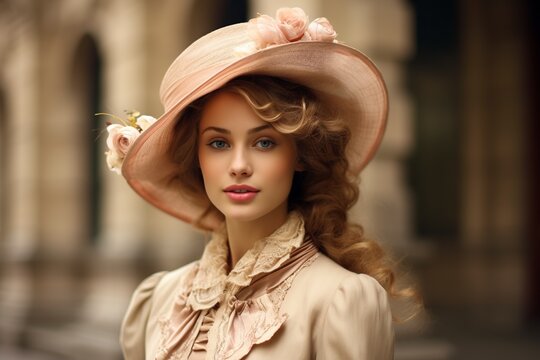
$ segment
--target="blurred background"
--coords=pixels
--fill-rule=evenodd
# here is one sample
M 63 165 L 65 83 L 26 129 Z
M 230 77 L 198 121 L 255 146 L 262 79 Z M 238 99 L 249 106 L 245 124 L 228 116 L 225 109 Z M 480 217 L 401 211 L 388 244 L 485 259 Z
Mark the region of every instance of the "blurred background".
M 338 39 L 363 51 L 378 64 L 387 81 L 391 104 L 388 129 L 380 151 L 361 178 L 361 199 L 350 215 L 365 226 L 369 235 L 380 240 L 401 262 L 412 280 L 420 286 L 427 312 L 414 321 L 397 326 L 396 359 L 540 359 L 540 156 L 534 145 L 539 135 L 539 4 L 533 0 L 306 0 L 300 1 L 241 0 L 0 0 L 0 359 L 121 359 L 117 333 L 132 291 L 143 278 L 156 271 L 177 268 L 201 255 L 205 237 L 146 204 L 125 185 L 124 179 L 108 171 L 104 161 L 105 120 L 92 115 L 98 111 L 120 115 L 131 108 L 158 117 L 162 111 L 158 94 L 160 81 L 169 64 L 189 43 L 215 28 L 249 19 L 259 13 L 273 14 L 281 6 L 302 6 L 311 19 L 325 15 L 337 29 Z

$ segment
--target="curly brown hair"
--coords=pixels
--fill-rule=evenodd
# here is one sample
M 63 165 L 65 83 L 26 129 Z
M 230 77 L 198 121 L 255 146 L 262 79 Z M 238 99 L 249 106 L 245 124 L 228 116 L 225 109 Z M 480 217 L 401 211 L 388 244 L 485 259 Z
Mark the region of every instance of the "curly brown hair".
M 278 131 L 292 136 L 296 142 L 301 170 L 295 173 L 288 201 L 289 210 L 295 210 L 301 213 L 305 222 L 306 234 L 323 253 L 348 270 L 369 275 L 376 279 L 392 298 L 412 299 L 420 306 L 419 293 L 410 287 L 397 289 L 395 264 L 379 243 L 366 237 L 362 226 L 349 221 L 348 212 L 358 199 L 359 193 L 357 178 L 350 174 L 346 151 L 351 134 L 345 122 L 329 109 L 324 106 L 308 88 L 280 78 L 260 75 L 250 75 L 234 79 L 216 91 L 199 99 L 185 109 L 175 127 L 175 137 L 169 152 L 178 166 L 178 178 L 190 196 L 208 207 L 206 214 L 219 211 L 209 202 L 205 192 L 197 157 L 197 126 L 203 106 L 216 93 L 227 91 L 241 95 L 260 118 L 268 122 Z

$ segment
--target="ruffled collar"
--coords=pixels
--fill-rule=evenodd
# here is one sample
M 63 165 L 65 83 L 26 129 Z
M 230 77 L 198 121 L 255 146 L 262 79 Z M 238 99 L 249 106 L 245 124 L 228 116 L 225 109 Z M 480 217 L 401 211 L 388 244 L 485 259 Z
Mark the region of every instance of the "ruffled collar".
M 201 259 L 193 282 L 191 291 L 186 302 L 194 310 L 208 309 L 228 298 L 234 296 L 241 289 L 248 286 L 256 276 L 274 271 L 290 258 L 291 252 L 300 247 L 304 239 L 304 222 L 300 214 L 291 211 L 286 222 L 268 237 L 256 241 L 252 248 L 246 252 L 231 271 L 227 275 L 229 247 L 225 225 L 214 233 L 210 241 L 206 246 Z

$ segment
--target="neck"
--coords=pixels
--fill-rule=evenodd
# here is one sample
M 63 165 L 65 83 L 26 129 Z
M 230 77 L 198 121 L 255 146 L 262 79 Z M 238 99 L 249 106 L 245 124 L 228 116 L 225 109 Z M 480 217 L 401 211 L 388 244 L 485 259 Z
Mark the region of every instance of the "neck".
M 253 247 L 254 243 L 258 240 L 269 236 L 285 222 L 287 218 L 287 212 L 285 208 L 284 211 L 278 211 L 277 213 L 269 214 L 261 218 L 251 221 L 241 221 L 234 219 L 226 219 L 228 240 L 230 252 L 230 260 L 231 270 L 235 266 L 238 261 L 247 251 Z

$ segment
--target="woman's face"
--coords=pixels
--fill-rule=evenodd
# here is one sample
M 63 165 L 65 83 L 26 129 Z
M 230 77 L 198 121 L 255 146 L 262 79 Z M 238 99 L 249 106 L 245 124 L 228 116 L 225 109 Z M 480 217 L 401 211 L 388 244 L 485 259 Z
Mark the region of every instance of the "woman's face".
M 268 123 L 259 118 L 241 96 L 230 92 L 223 92 L 217 94 L 208 101 L 203 109 L 198 132 L 198 155 L 206 192 L 210 200 L 219 211 L 223 213 L 226 219 L 244 222 L 268 220 L 276 216 L 285 218 L 287 211 L 287 202 L 297 161 L 297 153 L 294 141 L 290 136 L 278 132 Z

